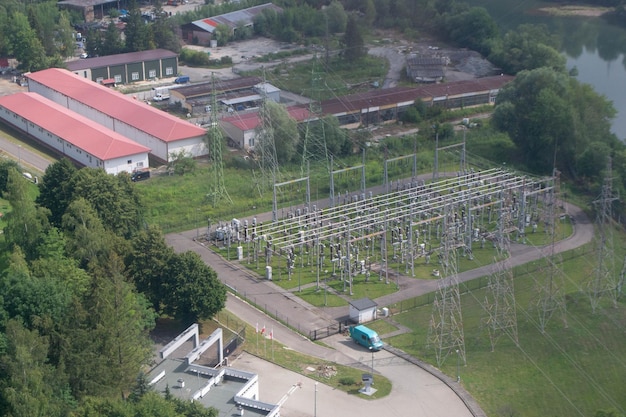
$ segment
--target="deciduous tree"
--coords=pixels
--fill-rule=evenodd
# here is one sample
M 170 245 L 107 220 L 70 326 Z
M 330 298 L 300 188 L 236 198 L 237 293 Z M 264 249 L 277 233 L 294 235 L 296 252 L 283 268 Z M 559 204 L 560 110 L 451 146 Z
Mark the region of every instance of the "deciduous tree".
M 198 320 L 211 318 L 225 306 L 226 292 L 224 285 L 219 281 L 214 270 L 204 263 L 200 257 L 195 252 L 187 252 L 173 256 L 168 269 L 169 280 L 164 284 L 164 312 L 180 320 L 185 324 L 189 324 Z

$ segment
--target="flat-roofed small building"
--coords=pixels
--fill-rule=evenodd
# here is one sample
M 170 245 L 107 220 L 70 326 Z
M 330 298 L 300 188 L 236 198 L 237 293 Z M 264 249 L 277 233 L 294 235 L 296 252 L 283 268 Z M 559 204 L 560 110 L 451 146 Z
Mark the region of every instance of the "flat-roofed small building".
M 162 162 L 170 161 L 174 155 L 183 152 L 188 156 L 197 157 L 207 155 L 208 151 L 204 141 L 206 134 L 204 129 L 172 115 L 152 107 L 147 104 L 88 80 L 63 69 L 53 68 L 32 73 L 27 76 L 29 83 L 29 91 L 35 92 L 120 134 L 133 141 L 149 148 L 152 156 Z
M 27 134 L 44 145 L 84 166 L 103 169 L 110 174 L 117 174 L 121 172 L 131 173 L 136 170 L 148 167 L 148 158 L 149 148 L 132 141 L 117 133 L 35 93 L 23 92 L 7 96 L 0 97 L 0 118 L 7 124 Z
M 149 372 L 147 380 L 154 391 L 163 394 L 169 391 L 169 394 L 185 400 L 198 402 L 204 406 L 217 410 L 219 417 L 243 416 L 262 417 L 280 417 L 281 404 L 268 403 L 260 400 L 259 385 L 259 376 L 254 373 L 237 369 L 227 365 L 228 361 L 223 358 L 222 329 L 218 328 L 207 338 L 200 343 L 197 324 L 193 324 L 160 351 L 161 361 Z M 214 351 L 217 346 L 216 363 L 202 363 L 206 352 L 210 350 Z

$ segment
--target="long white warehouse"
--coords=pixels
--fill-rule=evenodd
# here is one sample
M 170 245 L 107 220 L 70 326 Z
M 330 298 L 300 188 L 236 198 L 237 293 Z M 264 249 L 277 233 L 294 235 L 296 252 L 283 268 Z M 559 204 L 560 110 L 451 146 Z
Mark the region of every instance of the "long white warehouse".
M 0 97 L 0 119 L 9 125 L 26 133 L 50 148 L 85 166 L 104 169 L 107 173 L 116 174 L 123 172 L 131 173 L 137 169 L 148 167 L 148 158 L 149 148 L 134 142 L 111 130 L 67 109 L 62 106 L 34 93 L 25 92 Z
M 195 157 L 208 154 L 204 139 L 206 134 L 205 130 L 186 121 L 154 108 L 149 105 L 74 74 L 64 69 L 52 68 L 32 73 L 27 75 L 29 91 L 37 93 L 118 133 L 133 141 L 150 148 L 152 155 L 161 161 L 169 161 L 173 155 L 183 151 L 188 155 Z

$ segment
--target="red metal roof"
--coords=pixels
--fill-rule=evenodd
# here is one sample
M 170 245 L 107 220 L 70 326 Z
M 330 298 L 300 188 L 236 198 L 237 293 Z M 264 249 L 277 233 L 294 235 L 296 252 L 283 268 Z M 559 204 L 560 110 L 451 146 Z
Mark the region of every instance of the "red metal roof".
M 513 76 L 503 75 L 455 82 L 425 85 L 417 87 L 397 87 L 350 95 L 323 101 L 321 104 L 323 113 L 338 115 L 345 113 L 352 113 L 373 107 L 382 107 L 393 106 L 418 99 L 426 99 L 445 96 L 451 97 L 467 94 L 487 92 L 501 88 L 515 78 Z
M 250 113 L 223 118 L 221 121 L 229 123 L 243 131 L 247 131 L 255 129 L 261 125 L 261 121 L 258 112 Z M 302 107 L 295 106 L 287 108 L 288 115 L 298 122 L 302 122 L 308 120 L 311 114 L 308 108 Z
M 26 75 L 29 79 L 42 84 L 71 98 L 138 129 L 165 142 L 172 142 L 192 138 L 201 137 L 207 134 L 205 130 L 186 121 L 154 108 L 147 104 L 108 88 L 63 69 L 51 68 Z
M 210 18 L 205 18 L 207 19 L 202 19 L 202 23 L 203 22 L 212 27 L 214 27 L 214 28 L 218 26 L 218 23 L 214 21 Z
M 23 92 L 0 97 L 0 106 L 4 107 L 70 143 L 101 160 L 107 160 L 144 153 L 148 153 L 150 149 L 131 140 L 58 104 L 35 93 L 27 92 Z

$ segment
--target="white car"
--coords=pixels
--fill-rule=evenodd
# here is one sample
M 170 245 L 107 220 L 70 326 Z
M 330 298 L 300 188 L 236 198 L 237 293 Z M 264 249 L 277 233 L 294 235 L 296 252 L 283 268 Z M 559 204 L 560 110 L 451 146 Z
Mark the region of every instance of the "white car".
M 81 53 L 80 56 L 81 59 L 85 59 L 89 57 L 90 56 L 86 53 Z

